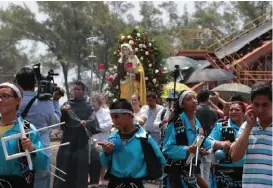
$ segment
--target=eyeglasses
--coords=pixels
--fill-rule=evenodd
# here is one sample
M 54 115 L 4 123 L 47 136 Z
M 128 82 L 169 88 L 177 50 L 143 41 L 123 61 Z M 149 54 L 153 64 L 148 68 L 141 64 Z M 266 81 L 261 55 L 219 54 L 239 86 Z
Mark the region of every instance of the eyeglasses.
M 0 99 L 3 101 L 7 101 L 11 98 L 14 98 L 16 96 L 8 95 L 2 95 L 1 97 L 0 95 Z

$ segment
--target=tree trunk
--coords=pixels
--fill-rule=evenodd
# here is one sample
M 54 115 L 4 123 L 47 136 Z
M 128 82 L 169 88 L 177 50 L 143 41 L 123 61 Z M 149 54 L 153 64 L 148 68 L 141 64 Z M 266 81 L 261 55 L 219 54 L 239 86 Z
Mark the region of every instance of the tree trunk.
M 81 63 L 78 63 L 77 70 L 77 80 L 81 80 Z
M 64 83 L 67 97 L 69 100 L 70 95 L 69 97 L 70 94 L 68 82 L 68 67 L 70 66 L 68 66 L 63 63 L 61 63 L 62 68 L 63 72 L 64 79 L 65 83 Z

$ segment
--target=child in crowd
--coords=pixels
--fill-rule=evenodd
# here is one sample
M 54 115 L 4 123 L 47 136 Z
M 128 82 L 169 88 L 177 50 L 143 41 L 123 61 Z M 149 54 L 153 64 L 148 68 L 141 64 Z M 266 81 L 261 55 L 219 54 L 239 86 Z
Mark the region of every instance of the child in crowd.
M 144 154 L 141 143 L 140 138 L 146 137 L 146 131 L 139 125 L 133 123 L 133 109 L 131 105 L 128 101 L 124 99 L 120 99 L 119 101 L 113 103 L 110 107 L 110 111 L 113 123 L 114 123 L 117 130 L 109 137 L 107 142 L 103 143 L 103 148 L 104 150 L 101 154 L 101 163 L 108 171 L 106 176 L 109 177 L 109 181 L 108 188 L 125 187 L 129 187 L 133 186 L 139 188 L 144 188 L 143 181 L 147 175 L 148 172 L 147 167 L 148 166 L 144 158 Z M 158 160 L 159 160 L 162 167 L 163 168 L 165 164 L 165 160 L 156 142 L 152 138 L 151 136 L 148 136 L 148 142 L 153 149 Z

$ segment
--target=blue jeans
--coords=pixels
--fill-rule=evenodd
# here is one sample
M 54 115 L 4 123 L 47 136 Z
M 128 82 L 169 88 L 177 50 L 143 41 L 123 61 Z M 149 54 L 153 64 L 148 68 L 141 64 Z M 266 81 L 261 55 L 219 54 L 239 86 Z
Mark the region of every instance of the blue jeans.
M 36 173 L 35 176 L 34 187 L 32 188 L 50 188 L 50 181 L 51 175 L 50 170 L 46 170 L 48 171 L 44 171 Z

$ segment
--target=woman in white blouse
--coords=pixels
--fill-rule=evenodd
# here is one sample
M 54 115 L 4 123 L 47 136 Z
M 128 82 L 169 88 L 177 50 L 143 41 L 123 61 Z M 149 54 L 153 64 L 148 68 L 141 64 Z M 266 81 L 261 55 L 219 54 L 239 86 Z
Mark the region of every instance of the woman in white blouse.
M 113 123 L 110 115 L 109 110 L 106 109 L 102 107 L 103 102 L 101 96 L 101 94 L 94 94 L 91 98 L 91 103 L 95 112 L 95 114 L 97 118 L 102 132 L 93 136 L 93 138 L 97 140 L 99 142 L 105 142 L 109 136 L 110 135 L 110 131 L 112 127 Z M 99 156 L 99 153 L 94 149 L 96 148 L 92 148 L 91 151 L 91 161 L 89 170 L 90 176 L 90 184 L 93 185 L 99 184 L 103 184 L 103 178 L 105 173 L 105 169 L 101 168 Z
M 147 119 L 147 116 L 146 111 L 141 108 L 140 103 L 140 97 L 136 95 L 132 95 L 131 99 L 131 103 L 133 107 L 134 113 L 135 124 L 136 123 L 137 123 L 142 126 L 144 125 Z

